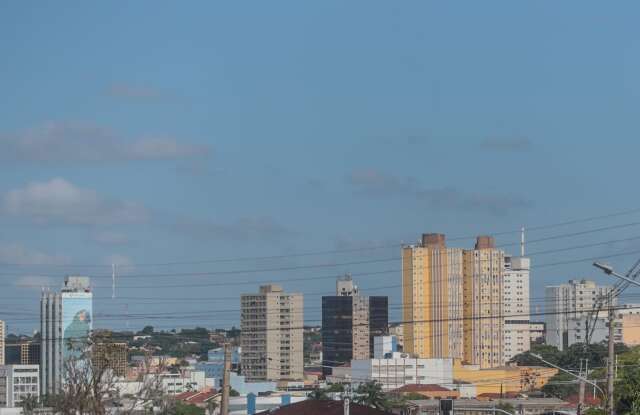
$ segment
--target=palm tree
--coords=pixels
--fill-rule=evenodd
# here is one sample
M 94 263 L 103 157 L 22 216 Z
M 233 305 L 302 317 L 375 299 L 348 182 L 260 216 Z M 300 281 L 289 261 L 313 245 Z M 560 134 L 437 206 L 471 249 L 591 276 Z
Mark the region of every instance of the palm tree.
M 363 383 L 359 385 L 355 392 L 355 397 L 354 401 L 359 404 L 374 408 L 381 410 L 388 410 L 390 403 L 382 389 L 382 385 L 372 380 L 371 382 Z
M 316 388 L 307 396 L 311 400 L 328 400 L 330 399 L 327 393 L 324 389 Z

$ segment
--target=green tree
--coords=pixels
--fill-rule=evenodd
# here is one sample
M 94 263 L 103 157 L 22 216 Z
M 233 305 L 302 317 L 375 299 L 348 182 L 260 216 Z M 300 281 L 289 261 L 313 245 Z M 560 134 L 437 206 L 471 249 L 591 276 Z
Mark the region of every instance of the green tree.
M 570 396 L 578 393 L 578 386 L 576 383 L 566 384 L 558 383 L 561 382 L 572 382 L 576 380 L 574 376 L 568 374 L 563 372 L 560 372 L 550 378 L 548 383 L 542 387 L 542 392 L 561 399 L 565 399 Z
M 309 399 L 314 400 L 330 400 L 329 396 L 325 390 L 320 388 L 315 388 L 308 396 Z
M 154 332 L 154 328 L 151 326 L 146 326 L 142 329 L 141 333 L 147 335 L 152 335 Z
M 343 384 L 341 383 L 333 383 L 327 388 L 327 392 L 344 392 L 345 389 Z
M 355 397 L 354 401 L 359 404 L 374 408 L 381 410 L 387 410 L 390 406 L 390 402 L 382 389 L 382 385 L 377 382 L 373 381 L 371 382 L 363 383 L 359 385 L 355 392 Z
M 513 405 L 507 402 L 501 401 L 499 401 L 496 405 L 495 407 L 511 414 L 515 414 L 515 409 Z
M 621 375 L 615 386 L 616 413 L 634 415 L 640 415 L 640 368 L 636 367 L 623 367 Z
M 187 404 L 177 401 L 175 408 L 175 415 L 205 415 L 204 409 L 191 404 Z
M 423 400 L 427 398 L 423 395 L 419 393 L 413 392 L 408 392 L 410 393 L 406 393 L 402 396 L 407 400 Z
M 229 396 L 234 397 L 240 396 L 239 392 L 232 388 L 230 388 Z
M 519 354 L 513 357 L 510 362 L 515 363 L 520 366 L 540 366 L 544 364 L 537 358 L 531 354 L 537 354 L 551 363 L 558 364 L 563 353 L 553 346 L 541 344 L 532 344 L 530 351 Z

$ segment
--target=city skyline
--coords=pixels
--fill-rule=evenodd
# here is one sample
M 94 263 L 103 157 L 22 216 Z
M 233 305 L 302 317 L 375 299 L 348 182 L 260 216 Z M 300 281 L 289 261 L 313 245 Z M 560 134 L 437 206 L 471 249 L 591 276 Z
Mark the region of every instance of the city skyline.
M 617 75 L 636 73 L 640 62 L 627 35 L 635 26 L 630 14 L 614 8 L 604 10 L 592 2 L 554 5 L 553 12 L 537 5 L 469 5 L 462 10 L 446 4 L 360 5 L 326 1 L 322 6 L 260 5 L 251 10 L 200 3 L 201 9 L 153 5 L 154 16 L 141 35 L 138 23 L 150 10 L 139 4 L 117 11 L 107 6 L 65 5 L 35 7 L 18 3 L 5 5 L 0 28 L 0 48 L 8 53 L 0 85 L 8 98 L 0 104 L 4 116 L 0 131 L 0 214 L 1 314 L 10 332 L 31 333 L 37 326 L 37 298 L 43 285 L 57 290 L 66 274 L 92 276 L 96 312 L 108 314 L 156 315 L 155 326 L 168 328 L 177 322 L 159 318 L 167 298 L 180 297 L 174 306 L 185 314 L 205 310 L 206 290 L 216 291 L 216 309 L 238 309 L 234 298 L 247 287 L 286 278 L 289 289 L 307 294 L 308 318 L 318 319 L 320 297 L 331 292 L 324 282 L 350 271 L 367 293 L 390 295 L 391 320 L 399 320 L 400 289 L 380 289 L 400 275 L 391 258 L 423 231 L 470 237 L 455 245 L 471 249 L 475 235 L 514 232 L 495 236 L 507 254 L 517 255 L 520 227 L 525 226 L 530 240 L 618 225 L 629 225 L 578 236 L 528 243 L 534 270 L 531 298 L 542 298 L 544 286 L 581 277 L 610 284 L 585 261 L 534 268 L 539 265 L 632 252 L 639 248 L 636 213 L 542 230 L 534 227 L 636 209 L 640 202 L 620 190 L 633 188 L 635 141 L 635 77 Z M 295 255 L 306 252 L 347 250 L 347 253 L 203 263 L 212 259 Z M 239 325 L 236 312 L 219 314 L 219 326 Z M 631 267 L 634 254 L 611 258 L 620 270 Z M 252 285 L 222 285 L 230 274 Z M 111 25 L 86 25 L 106 18 L 120 29 L 114 38 Z M 111 265 L 116 264 L 116 296 L 112 300 Z M 126 278 L 142 274 L 160 274 L 152 288 L 148 278 Z M 310 265 L 356 263 L 351 265 L 280 270 Z M 240 15 L 246 17 L 246 28 L 232 24 Z M 18 306 L 24 309 L 21 320 L 10 318 Z M 349 250 L 382 245 L 390 248 L 367 251 Z M 605 35 L 589 22 L 603 20 Z M 109 327 L 117 322 L 96 320 L 97 327 Z M 350 23 L 354 18 L 362 25 L 355 34 Z M 75 53 L 52 53 L 64 45 Z M 600 245 L 566 251 L 562 249 L 596 243 Z M 197 262 L 153 267 L 143 264 Z M 208 276 L 175 276 L 186 273 L 213 273 Z M 220 275 L 216 272 L 264 270 Z M 575 23 L 567 33 L 565 18 Z M 129 328 L 141 325 L 132 316 Z
M 640 197 L 635 194 L 640 140 L 640 47 L 637 18 L 640 3 L 581 1 L 386 2 L 377 0 L 302 2 L 291 0 L 243 3 L 138 1 L 127 3 L 21 1 L 0 3 L 0 255 L 0 415 L 24 413 L 246 415 L 317 413 L 328 415 L 410 414 L 629 415 L 640 408 Z

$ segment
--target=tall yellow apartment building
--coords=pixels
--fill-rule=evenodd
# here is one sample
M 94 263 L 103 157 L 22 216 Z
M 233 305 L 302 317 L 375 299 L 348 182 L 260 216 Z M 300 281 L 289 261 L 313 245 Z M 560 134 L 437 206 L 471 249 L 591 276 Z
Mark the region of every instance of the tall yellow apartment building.
M 504 330 L 503 299 L 504 283 L 503 279 L 504 261 L 504 252 L 495 248 L 494 238 L 487 236 L 478 236 L 474 250 L 464 250 L 463 283 L 464 313 L 463 334 L 464 361 L 469 364 L 476 365 L 483 369 L 501 366 L 505 363 L 503 341 Z
M 503 346 L 504 322 L 502 307 L 504 252 L 495 248 L 493 237 L 479 236 L 473 250 L 446 247 L 444 234 L 423 234 L 420 244 L 402 247 L 403 321 L 404 351 L 422 358 L 458 358 L 469 364 L 485 369 L 504 365 Z
M 403 324 L 404 351 L 414 354 L 422 358 L 461 358 L 463 354 L 462 342 L 463 328 L 462 322 L 463 312 L 462 268 L 463 258 L 463 250 L 458 248 L 447 248 L 445 242 L 445 234 L 424 234 L 420 244 L 402 247 L 403 321 L 409 323 Z

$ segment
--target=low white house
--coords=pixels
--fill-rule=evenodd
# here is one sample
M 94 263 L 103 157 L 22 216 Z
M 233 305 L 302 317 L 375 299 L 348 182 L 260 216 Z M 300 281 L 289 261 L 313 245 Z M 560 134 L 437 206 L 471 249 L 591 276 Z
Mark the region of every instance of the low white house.
M 199 391 L 206 388 L 206 379 L 204 371 L 188 371 L 184 373 L 164 373 L 159 375 L 162 383 L 163 390 L 170 395 L 174 395 L 189 391 Z
M 448 388 L 453 388 L 453 359 L 424 359 L 411 357 L 409 354 L 394 352 L 390 358 L 379 359 L 351 360 L 351 380 L 355 387 L 361 383 L 365 383 L 369 380 L 374 380 L 380 383 L 385 391 L 393 390 L 408 384 L 436 384 Z

